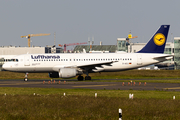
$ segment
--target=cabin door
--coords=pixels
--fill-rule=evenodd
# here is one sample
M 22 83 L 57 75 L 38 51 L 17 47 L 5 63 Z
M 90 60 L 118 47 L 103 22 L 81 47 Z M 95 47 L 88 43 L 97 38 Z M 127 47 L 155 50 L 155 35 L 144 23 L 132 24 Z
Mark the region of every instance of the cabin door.
M 25 55 L 24 58 L 24 66 L 30 66 L 30 55 Z

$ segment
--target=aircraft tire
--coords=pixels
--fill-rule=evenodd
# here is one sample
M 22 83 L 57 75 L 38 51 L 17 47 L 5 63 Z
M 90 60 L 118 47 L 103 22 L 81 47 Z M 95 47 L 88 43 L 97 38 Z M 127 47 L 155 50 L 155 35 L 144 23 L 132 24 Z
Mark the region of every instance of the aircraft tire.
M 86 76 L 85 79 L 86 80 L 91 80 L 91 77 L 90 76 Z
M 83 81 L 84 79 L 84 77 L 80 75 L 79 77 L 78 75 L 78 81 Z
M 24 81 L 27 82 L 28 80 L 28 78 L 24 78 Z

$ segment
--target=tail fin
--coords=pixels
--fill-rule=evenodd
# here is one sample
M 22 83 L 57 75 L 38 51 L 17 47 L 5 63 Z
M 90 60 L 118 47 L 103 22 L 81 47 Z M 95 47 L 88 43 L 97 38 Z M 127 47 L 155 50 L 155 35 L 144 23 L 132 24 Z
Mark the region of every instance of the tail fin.
M 145 46 L 146 47 L 144 47 L 138 52 L 136 53 L 164 53 L 164 50 L 166 43 L 167 38 L 170 25 L 161 25 L 161 26 L 158 30 L 149 41 Z

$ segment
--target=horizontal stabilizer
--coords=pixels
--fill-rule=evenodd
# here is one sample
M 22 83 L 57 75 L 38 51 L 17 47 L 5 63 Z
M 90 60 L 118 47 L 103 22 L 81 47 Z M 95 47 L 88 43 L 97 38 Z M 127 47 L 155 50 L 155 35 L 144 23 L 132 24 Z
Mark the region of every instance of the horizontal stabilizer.
M 168 60 L 173 58 L 173 55 L 168 55 L 164 54 L 164 56 L 160 56 L 154 57 L 152 58 L 157 60 L 160 59 L 167 59 Z

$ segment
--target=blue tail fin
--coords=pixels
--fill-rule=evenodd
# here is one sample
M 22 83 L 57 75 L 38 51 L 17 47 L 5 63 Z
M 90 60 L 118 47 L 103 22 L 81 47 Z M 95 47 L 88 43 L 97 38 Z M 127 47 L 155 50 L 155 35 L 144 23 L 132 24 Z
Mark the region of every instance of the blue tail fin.
M 149 41 L 145 46 L 146 47 L 144 47 L 138 52 L 136 53 L 164 53 L 164 50 L 166 43 L 167 38 L 170 25 L 161 25 L 161 26 L 158 30 Z

